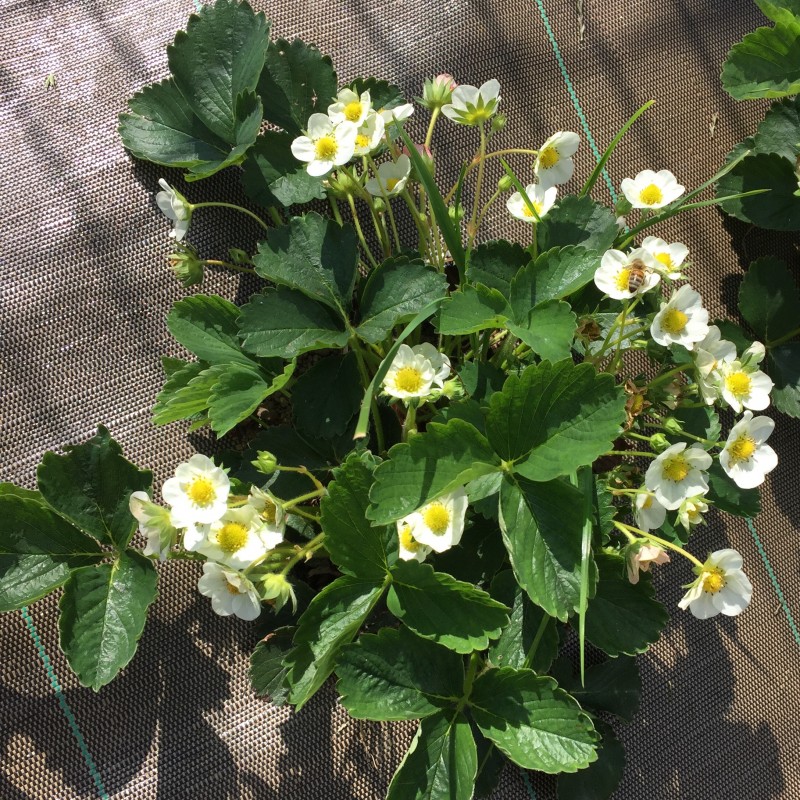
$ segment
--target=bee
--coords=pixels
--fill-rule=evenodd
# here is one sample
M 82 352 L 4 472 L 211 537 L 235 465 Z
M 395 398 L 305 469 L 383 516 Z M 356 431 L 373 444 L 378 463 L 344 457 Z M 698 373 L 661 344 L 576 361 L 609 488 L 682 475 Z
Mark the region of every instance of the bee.
M 642 260 L 637 258 L 632 261 L 629 268 L 628 285 L 628 291 L 632 293 L 636 293 L 643 283 L 646 275 L 646 265 Z

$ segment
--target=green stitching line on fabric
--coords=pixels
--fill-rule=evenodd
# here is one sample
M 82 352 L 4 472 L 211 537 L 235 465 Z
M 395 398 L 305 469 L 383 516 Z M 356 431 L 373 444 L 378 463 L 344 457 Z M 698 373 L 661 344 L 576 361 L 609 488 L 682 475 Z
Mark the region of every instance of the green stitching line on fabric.
M 746 521 L 748 528 L 754 539 L 758 550 L 761 556 L 786 617 L 788 623 L 798 647 L 800 647 L 800 633 L 788 605 L 781 587 L 758 534 L 753 520 L 747 517 Z
M 72 710 L 65 697 L 51 662 L 46 652 L 36 627 L 26 607 L 22 607 L 21 613 L 29 633 L 33 640 L 39 656 L 45 668 L 47 676 L 63 713 L 76 740 L 84 760 L 88 768 L 101 800 L 109 800 L 109 796 L 106 790 L 102 779 L 85 741 Z
M 530 781 L 528 774 L 524 769 L 519 769 L 523 777 L 523 780 L 529 793 L 530 799 L 533 800 L 537 800 L 537 796 Z
M 600 161 L 601 155 L 591 132 L 588 122 L 576 93 L 557 42 L 542 0 L 535 0 L 538 9 L 567 89 L 591 149 L 598 162 Z M 617 195 L 606 169 L 604 167 L 602 174 L 611 196 L 613 202 L 616 203 Z

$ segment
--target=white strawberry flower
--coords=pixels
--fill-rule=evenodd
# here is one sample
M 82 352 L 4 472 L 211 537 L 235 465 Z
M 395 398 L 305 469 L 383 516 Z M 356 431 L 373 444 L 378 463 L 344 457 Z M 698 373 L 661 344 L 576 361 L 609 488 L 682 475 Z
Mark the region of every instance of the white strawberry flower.
M 712 458 L 698 443 L 687 448 L 686 442 L 680 442 L 669 447 L 656 457 L 650 465 L 645 476 L 645 487 L 655 494 L 655 499 L 668 510 L 676 510 L 686 498 L 705 495 L 708 490 L 705 471 L 711 466 Z
M 442 113 L 456 123 L 469 126 L 477 126 L 482 124 L 494 115 L 500 102 L 500 83 L 495 79 L 491 79 L 479 87 L 463 84 L 456 87 L 451 98 L 451 103 L 442 106 Z
M 434 349 L 432 345 L 426 343 L 412 348 L 404 344 L 400 346 L 383 381 L 383 390 L 390 396 L 405 400 L 428 397 L 435 388 L 441 388 L 450 371 L 450 363 L 448 358 Z
M 198 590 L 202 595 L 210 597 L 213 611 L 220 616 L 229 616 L 234 615 L 244 620 L 255 620 L 261 612 L 261 602 L 256 588 L 248 579 L 238 572 L 211 562 L 206 562 L 203 566 L 203 574 L 198 582 Z
M 432 552 L 432 548 L 419 542 L 414 538 L 411 526 L 406 522 L 402 521 L 398 521 L 397 526 L 399 546 L 399 558 L 403 560 L 415 560 L 421 562 Z
M 252 485 L 247 502 L 257 511 L 264 525 L 262 535 L 270 545 L 270 549 L 283 540 L 286 524 L 286 515 L 282 506 L 271 493 Z
M 335 125 L 326 114 L 314 113 L 309 119 L 306 135 L 295 138 L 291 146 L 292 153 L 299 161 L 307 162 L 306 169 L 309 175 L 316 177 L 324 176 L 335 167 L 344 165 L 351 159 L 354 153 L 358 126 L 350 122 L 341 122 Z
M 652 565 L 661 565 L 670 561 L 669 555 L 660 547 L 647 543 L 637 543 L 637 545 L 633 545 L 628 549 L 627 568 L 628 579 L 631 584 L 637 584 L 639 581 L 639 572 L 649 572 Z
M 260 558 L 282 541 L 282 533 L 268 531 L 258 512 L 252 505 L 247 504 L 238 508 L 231 508 L 217 521 L 208 525 L 204 539 L 194 548 L 211 560 L 236 569 L 244 569 Z
M 132 493 L 129 499 L 129 508 L 132 514 L 139 524 L 138 528 L 140 533 L 146 537 L 146 545 L 143 551 L 144 556 L 157 555 L 163 562 L 170 548 L 175 544 L 178 532 L 172 521 L 171 513 L 168 509 L 151 502 L 147 493 L 143 491 L 137 491 Z
M 385 162 L 378 167 L 377 177 L 369 179 L 366 183 L 365 188 L 372 196 L 394 196 L 400 193 L 405 187 L 411 171 L 411 162 L 407 155 L 401 154 L 395 162 Z
M 680 344 L 690 351 L 707 336 L 709 330 L 708 321 L 709 313 L 703 306 L 701 295 L 688 284 L 683 286 L 674 293 L 668 302 L 662 302 L 660 310 L 656 315 L 651 326 L 651 334 L 654 341 L 664 346 Z
M 620 300 L 629 299 L 646 292 L 660 283 L 661 277 L 655 269 L 654 260 L 650 253 L 642 248 L 637 248 L 627 255 L 621 251 L 612 249 L 605 252 L 602 257 L 600 265 L 595 272 L 594 281 L 597 287 L 605 294 L 611 298 Z M 637 270 L 643 270 L 642 282 L 631 290 L 631 281 L 635 278 Z
M 658 209 L 674 201 L 685 192 L 685 187 L 677 183 L 675 176 L 669 170 L 662 170 L 657 173 L 651 170 L 645 170 L 638 173 L 635 178 L 625 178 L 621 183 L 621 190 L 634 209 Z
M 760 411 L 766 409 L 770 403 L 770 396 L 774 383 L 769 376 L 758 368 L 765 355 L 765 349 L 763 344 L 755 341 L 743 354 L 741 359 L 723 362 L 719 368 L 719 384 L 722 398 L 739 414 L 744 409 Z
M 403 519 L 401 523 L 409 526 L 414 539 L 421 544 L 429 547 L 437 553 L 443 552 L 458 544 L 463 534 L 466 510 L 468 505 L 468 499 L 464 488 L 460 487 L 454 491 L 439 497 Z
M 385 131 L 385 124 L 383 118 L 374 111 L 370 111 L 364 121 L 358 129 L 355 142 L 354 156 L 363 156 L 367 155 L 376 149 L 380 144 Z
M 196 453 L 186 462 L 181 464 L 176 468 L 175 475 L 164 483 L 162 490 L 162 498 L 170 506 L 173 523 L 177 528 L 189 527 L 195 523 L 208 524 L 217 520 L 225 513 L 230 489 L 230 481 L 224 470 L 216 466 L 209 457 Z
M 724 447 L 719 456 L 720 463 L 726 473 L 736 484 L 739 488 L 747 489 L 754 488 L 762 484 L 767 474 L 777 467 L 778 460 L 777 455 L 773 449 L 765 443 L 773 431 L 776 423 L 766 416 L 753 417 L 752 411 L 745 411 L 741 419 L 734 425 L 729 434 Z
M 656 267 L 663 275 L 672 280 L 678 280 L 683 277 L 679 269 L 684 262 L 688 254 L 688 247 L 681 243 L 668 243 L 664 240 L 653 236 L 648 236 L 641 242 L 641 248 L 648 252 L 654 259 L 656 263 Z
M 174 226 L 169 235 L 177 241 L 181 241 L 187 233 L 191 220 L 193 207 L 184 196 L 168 184 L 166 180 L 161 177 L 159 184 L 163 190 L 156 193 L 156 203 L 163 214 L 170 220 L 174 222 Z
M 359 95 L 350 88 L 342 88 L 337 95 L 337 101 L 328 107 L 328 116 L 334 125 L 343 122 L 349 122 L 359 127 L 363 124 L 372 108 L 370 94 L 368 90 Z
M 678 520 L 688 533 L 694 527 L 705 522 L 703 515 L 708 512 L 708 504 L 703 501 L 702 497 L 692 497 L 684 500 L 681 504 L 678 510 Z
M 634 513 L 637 527 L 645 531 L 657 530 L 664 523 L 666 516 L 666 509 L 656 498 L 652 492 L 643 491 L 636 494 Z
M 551 186 L 568 182 L 574 173 L 574 163 L 572 157 L 576 153 L 580 143 L 580 138 L 577 133 L 566 131 L 559 131 L 548 138 L 539 150 L 533 166 L 534 173 L 537 179 L 545 188 Z
M 705 338 L 697 344 L 692 352 L 697 376 L 697 384 L 704 401 L 709 405 L 713 404 L 720 396 L 721 376 L 719 370 L 722 363 L 734 361 L 736 357 L 736 349 L 734 344 L 721 338 L 721 331 L 717 326 L 711 325 Z
M 405 103 L 388 109 L 382 109 L 378 112 L 383 120 L 386 127 L 388 127 L 392 124 L 402 122 L 406 120 L 412 116 L 414 109 L 413 104 L 409 103 Z
M 531 184 L 525 187 L 525 192 L 540 219 L 545 216 L 555 203 L 557 196 L 557 188 L 553 186 L 548 188 L 537 184 Z M 509 213 L 514 217 L 525 222 L 537 223 L 536 217 L 528 206 L 520 192 L 516 192 L 507 199 L 506 204 Z
M 752 585 L 742 570 L 743 560 L 741 554 L 732 549 L 723 549 L 710 554 L 703 566 L 694 568 L 698 576 L 678 605 L 683 610 L 689 609 L 694 616 L 701 619 L 707 619 L 721 613 L 727 616 L 735 616 L 743 612 L 748 606 L 752 597 Z

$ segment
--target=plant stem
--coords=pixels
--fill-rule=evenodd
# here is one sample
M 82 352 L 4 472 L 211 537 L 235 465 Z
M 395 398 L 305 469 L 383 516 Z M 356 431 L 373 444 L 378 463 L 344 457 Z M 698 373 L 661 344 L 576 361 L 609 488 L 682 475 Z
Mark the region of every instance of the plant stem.
M 532 643 L 527 653 L 523 664 L 523 668 L 530 668 L 544 633 L 551 618 L 548 614 L 543 612 L 543 616 Z
M 337 200 L 330 194 L 328 194 L 328 198 L 332 211 L 334 218 L 339 225 L 344 225 L 343 220 L 339 209 Z
M 642 451 L 618 450 L 614 450 L 608 451 L 604 454 L 606 456 L 611 455 L 615 455 L 636 457 L 640 457 L 657 458 L 656 454 Z
M 348 194 L 347 198 L 351 211 L 354 225 L 360 242 L 365 253 L 373 268 L 378 268 L 378 263 L 374 258 L 366 241 L 360 223 L 352 195 Z
M 284 576 L 287 575 L 293 566 L 321 547 L 324 544 L 325 532 L 319 534 L 311 540 L 294 555 L 279 573 Z
M 284 503 L 282 508 L 286 511 L 290 510 L 295 506 L 308 500 L 315 499 L 322 496 L 327 490 L 323 487 L 323 488 L 304 494 Z
M 659 385 L 669 379 L 673 376 L 684 371 L 686 364 L 680 365 L 658 376 L 652 381 L 649 384 L 649 388 Z
M 766 342 L 765 345 L 768 348 L 776 347 L 788 341 L 798 335 L 800 335 L 800 327 L 794 329 L 788 333 L 782 336 L 775 340 Z
M 219 266 L 233 270 L 242 273 L 256 275 L 258 274 L 254 268 L 244 267 L 224 261 L 209 259 L 205 259 L 200 263 L 210 266 Z
M 372 396 L 370 404 L 370 409 L 375 428 L 376 440 L 379 451 L 383 452 L 385 448 L 384 435 L 383 428 L 376 399 Z M 369 375 L 367 371 L 363 353 L 358 343 L 354 338 L 351 342 L 351 347 L 356 356 L 357 363 L 362 382 L 367 392 L 370 385 Z
M 624 533 L 628 535 L 632 532 L 665 548 L 679 553 L 695 564 L 696 566 L 703 567 L 703 563 L 690 553 L 684 549 L 677 545 L 638 528 L 614 520 L 614 525 Z
M 429 149 L 432 139 L 433 131 L 438 118 L 441 112 L 441 107 L 437 105 L 433 110 L 426 134 L 424 141 L 424 147 Z
M 417 407 L 413 403 L 408 406 L 406 416 L 402 428 L 402 441 L 406 442 L 409 434 L 417 431 L 415 425 Z
M 479 161 L 472 212 L 468 228 L 468 249 L 472 247 L 476 236 L 477 230 L 476 224 L 478 211 L 483 185 L 485 165 L 486 138 L 485 125 L 482 121 L 479 127 L 480 139 Z
M 266 230 L 270 230 L 270 228 L 259 216 L 247 209 L 237 205 L 223 202 L 202 202 L 204 203 L 190 204 L 192 211 L 200 208 L 219 207 L 236 210 L 247 215 L 257 222 L 260 226 Z

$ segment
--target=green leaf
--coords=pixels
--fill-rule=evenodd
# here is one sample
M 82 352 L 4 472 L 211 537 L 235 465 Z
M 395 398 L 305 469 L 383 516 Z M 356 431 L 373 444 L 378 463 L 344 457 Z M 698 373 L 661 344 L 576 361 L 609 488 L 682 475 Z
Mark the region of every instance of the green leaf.
M 497 520 L 474 516 L 466 521 L 465 528 L 459 547 L 452 548 L 440 554 L 432 553 L 429 557 L 431 564 L 437 572 L 445 572 L 459 580 L 474 584 L 488 584 L 506 561 L 506 552 Z M 492 498 L 490 502 L 497 506 L 497 498 Z
M 800 17 L 800 0 L 755 0 L 756 4 L 769 19 L 776 22 L 796 17 Z
M 383 585 L 344 575 L 323 589 L 312 601 L 300 619 L 294 639 L 296 647 L 287 658 L 288 680 L 291 687 L 289 698 L 299 711 L 330 675 L 340 649 L 353 639 L 383 593 Z
M 264 357 L 277 356 L 292 358 L 312 350 L 343 347 L 349 339 L 348 332 L 344 330 L 343 323 L 329 308 L 309 298 L 301 292 L 283 288 L 253 295 L 249 303 L 241 309 L 240 327 L 244 348 L 255 355 Z
M 59 621 L 60 643 L 69 663 L 82 685 L 90 687 L 97 691 L 112 680 L 130 661 L 134 654 L 145 624 L 148 607 L 156 598 L 157 575 L 151 561 L 132 551 L 119 552 L 113 563 L 83 567 L 72 572 L 60 601 L 61 616 Z
M 462 289 L 451 294 L 443 303 L 436 322 L 438 332 L 445 335 L 452 335 L 473 333 L 489 328 L 504 328 L 507 318 L 512 314 L 506 300 L 498 290 L 478 284 L 474 285 L 464 285 Z
M 458 368 L 458 373 L 467 394 L 474 400 L 479 402 L 487 400 L 494 392 L 502 390 L 506 375 L 504 371 L 486 362 L 480 361 L 466 361 Z M 483 421 L 480 426 L 483 427 Z
M 392 569 L 392 581 L 387 597 L 387 608 L 418 635 L 463 654 L 486 649 L 491 639 L 496 639 L 508 621 L 508 609 L 485 592 L 468 583 L 457 581 L 449 575 L 435 572 L 431 566 L 414 560 L 398 562 Z
M 373 344 L 383 341 L 397 324 L 406 322 L 430 303 L 445 294 L 447 286 L 445 276 L 417 259 L 412 259 L 404 254 L 385 261 L 371 273 L 363 291 L 360 304 L 361 321 L 356 330 L 361 338 Z
M 123 144 L 134 156 L 168 167 L 183 167 L 193 171 L 185 177 L 189 180 L 193 174 L 204 177 L 239 161 L 243 156 L 246 146 L 238 145 L 232 148 L 208 129 L 193 113 L 172 79 L 147 86 L 129 100 L 130 113 L 121 113 L 119 131 Z
M 669 415 L 679 421 L 683 430 L 689 434 L 715 442 L 719 440 L 721 432 L 720 418 L 712 406 L 690 407 L 680 407 L 672 411 Z M 680 441 L 686 441 L 688 446 L 697 443 L 696 439 L 676 433 L 675 437 Z M 704 449 L 709 450 L 712 445 L 700 443 Z
M 344 433 L 353 417 L 357 414 L 363 393 L 356 355 L 352 351 L 346 354 L 335 354 L 320 360 L 299 378 L 292 388 L 293 415 L 295 423 L 302 432 L 311 437 L 333 438 Z
M 186 30 L 177 33 L 173 44 L 167 48 L 169 65 L 177 86 L 196 116 L 219 137 L 230 144 L 237 143 L 237 124 L 240 120 L 236 102 L 241 96 L 255 91 L 264 63 L 269 37 L 269 26 L 262 12 L 256 15 L 246 2 L 234 3 L 224 0 L 217 0 L 216 4 L 204 6 L 198 14 L 191 15 Z M 261 117 L 259 102 L 259 122 Z
M 410 747 L 393 778 L 388 791 L 387 800 L 470 800 L 473 796 L 478 763 L 476 746 L 469 722 L 464 715 L 450 711 L 442 711 L 421 721 Z
M 537 259 L 526 271 L 532 273 L 533 291 L 537 304 L 552 299 L 564 299 L 592 281 L 601 257 L 599 253 L 581 246 L 567 246 L 553 249 L 541 254 Z
M 282 389 L 292 377 L 296 364 L 294 360 L 286 365 L 282 373 L 268 381 L 259 369 L 236 364 L 227 365 L 215 381 L 208 397 L 208 415 L 212 429 L 220 438 L 257 410 L 263 400 Z
M 395 445 L 389 452 L 389 459 L 379 466 L 375 473 L 376 480 L 370 492 L 371 507 L 367 511 L 367 517 L 379 524 L 388 524 L 409 514 L 433 499 L 460 486 L 479 476 L 499 471 L 500 462 L 483 436 L 471 424 L 454 418 L 446 424 L 430 423 L 424 433 L 412 435 L 407 443 Z
M 588 364 L 575 365 L 570 359 L 553 364 L 546 362 L 526 368 L 519 376 L 509 375 L 502 392 L 492 394 L 487 420 L 487 432 L 489 441 L 502 460 L 516 460 L 515 470 L 531 480 L 546 481 L 590 464 L 599 456 L 610 450 L 624 420 L 625 397 L 610 375 L 599 374 Z
M 619 231 L 614 214 L 605 206 L 586 197 L 569 195 L 562 198 L 548 213 L 537 227 L 537 233 L 539 248 L 542 253 L 556 247 L 565 247 L 571 245 L 579 245 L 588 250 L 603 253 L 611 247 Z
M 708 471 L 708 480 L 709 486 L 708 499 L 712 500 L 718 509 L 727 513 L 737 516 L 755 518 L 761 511 L 760 492 L 759 488 L 749 489 L 741 489 L 727 475 L 718 461 L 714 461 Z
M 522 669 L 503 668 L 487 670 L 476 679 L 469 701 L 475 721 L 485 737 L 491 741 L 515 763 L 527 769 L 535 769 L 547 773 L 574 772 L 585 767 L 596 759 L 596 743 L 598 738 L 591 721 L 572 697 L 558 687 L 552 678 L 537 676 L 532 670 Z
M 3 521 L 0 527 L 0 612 L 18 609 L 41 598 L 66 581 L 72 568 L 84 566 L 105 556 L 95 540 L 83 534 L 49 508 L 38 494 L 3 483 L 0 495 L 0 517 Z
M 241 179 L 244 190 L 251 199 L 267 207 L 281 205 L 287 208 L 296 204 L 305 204 L 313 200 L 324 199 L 325 191 L 322 178 L 308 175 L 305 164 L 294 157 L 291 151 L 292 137 L 288 134 L 275 131 L 266 131 L 257 138 L 255 143 L 248 153 L 248 157 L 244 164 Z
M 800 98 L 794 97 L 774 102 L 770 107 L 764 118 L 759 124 L 756 135 L 746 143 L 753 152 L 760 153 L 774 153 L 795 162 L 800 146 Z
M 257 644 L 250 658 L 250 668 L 249 673 L 252 685 L 257 695 L 262 696 L 268 696 L 271 704 L 275 706 L 284 705 L 288 696 L 288 686 L 286 682 L 288 670 L 283 662 L 291 647 L 291 641 L 295 628 L 291 626 L 286 626 L 277 629 L 269 634 Z
M 318 300 L 344 316 L 344 310 L 350 308 L 359 260 L 358 245 L 354 229 L 350 226 L 340 226 L 336 221 L 312 212 L 300 217 L 293 217 L 288 224 L 270 229 L 258 246 L 258 254 L 254 256 L 253 263 L 259 275 L 279 285 L 298 290 L 313 299 Z
M 240 309 L 222 297 L 197 294 L 183 299 L 174 304 L 167 318 L 167 324 L 170 331 L 177 341 L 202 360 L 215 364 L 238 363 L 248 365 L 254 364 L 242 351 L 238 336 L 238 328 L 237 321 L 240 313 Z
M 578 677 L 573 674 L 571 665 L 565 659 L 559 659 L 554 666 L 552 674 L 562 688 L 566 690 L 584 707 L 613 714 L 628 722 L 632 721 L 638 711 L 641 698 L 642 684 L 636 660 L 632 657 L 620 656 L 587 668 L 585 674 L 585 682 L 583 686 Z
M 263 71 L 257 89 L 263 101 L 265 118 L 295 137 L 303 132 L 312 113 L 326 113 L 328 105 L 334 101 L 337 91 L 337 77 L 329 57 L 322 55 L 316 47 L 304 43 L 298 39 L 289 42 L 283 38 L 269 44 Z
M 767 342 L 780 338 L 797 328 L 800 297 L 794 278 L 786 263 L 779 259 L 769 256 L 758 259 L 751 264 L 740 286 L 739 293 L 739 308 L 744 318 L 760 339 Z
M 525 590 L 532 601 L 551 615 L 565 621 L 572 612 L 579 610 L 581 563 L 581 542 L 584 517 L 584 506 L 582 494 L 574 487 L 561 479 L 538 484 L 519 477 L 513 479 L 509 477 L 502 482 L 500 493 L 500 526 L 517 582 Z M 589 597 L 596 577 L 595 569 L 590 564 Z
M 418 719 L 433 715 L 440 710 L 458 702 L 463 692 L 464 671 L 462 658 L 452 651 L 416 636 L 403 626 L 398 629 L 382 628 L 377 635 L 367 634 L 360 636 L 356 643 L 342 648 L 335 668 L 339 681 L 337 685 L 342 704 L 353 718 L 381 721 Z
M 576 773 L 560 775 L 558 781 L 558 800 L 610 800 L 622 780 L 625 766 L 625 752 L 610 726 L 598 722 L 598 728 L 602 733 L 602 740 L 597 749 L 598 759 L 586 769 Z
M 335 473 L 335 480 L 329 484 L 327 495 L 321 500 L 321 516 L 322 528 L 326 535 L 325 546 L 334 562 L 342 572 L 367 580 L 382 581 L 397 558 L 398 547 L 396 530 L 390 525 L 371 526 L 366 518 L 369 489 L 373 481 L 373 468 L 357 455 L 351 455 Z
M 735 346 L 739 356 L 753 343 L 752 337 L 744 331 L 742 327 L 728 320 L 718 320 L 713 322 L 720 330 L 722 338 L 732 342 Z
M 736 100 L 783 97 L 800 93 L 800 20 L 782 14 L 782 19 L 776 22 L 775 28 L 762 27 L 747 35 L 730 50 L 724 64 L 721 77 L 723 88 Z
M 206 410 L 208 406 L 208 394 L 221 368 L 217 367 L 209 369 L 207 362 L 188 362 L 183 364 L 169 374 L 167 380 L 158 395 L 153 410 L 152 423 L 159 425 L 189 418 Z
M 730 172 L 721 178 L 717 186 L 717 198 L 723 198 L 729 195 L 761 189 L 769 189 L 768 193 L 723 201 L 719 203 L 725 212 L 737 218 L 771 230 L 791 231 L 800 230 L 800 198 L 793 193 L 799 188 L 793 162 L 776 154 L 759 153 L 745 158 Z
M 496 240 L 480 244 L 469 252 L 466 270 L 466 276 L 471 284 L 482 284 L 487 287 L 499 291 L 502 295 L 507 297 L 510 292 L 511 282 L 521 269 L 531 261 L 530 255 L 521 245 L 503 240 Z
M 510 622 L 503 630 L 500 637 L 489 647 L 488 658 L 493 666 L 520 668 L 529 666 L 537 672 L 545 672 L 558 654 L 559 644 L 559 636 L 555 619 L 533 604 L 517 582 L 512 571 L 506 570 L 498 574 L 492 582 L 491 593 L 493 597 L 511 608 Z
M 655 599 L 650 575 L 641 574 L 638 584 L 631 584 L 627 577 L 624 559 L 615 555 L 601 553 L 596 556 L 599 573 L 595 596 L 589 604 L 586 616 L 586 639 L 610 656 L 633 655 L 644 652 L 656 641 L 669 619 L 669 615 L 663 605 Z
M 794 341 L 772 348 L 768 352 L 767 363 L 769 373 L 775 384 L 770 396 L 776 409 L 793 417 L 800 417 L 800 342 Z
M 551 300 L 540 304 L 529 311 L 523 320 L 509 326 L 510 331 L 544 359 L 555 361 L 569 357 L 578 319 L 567 302 Z
M 67 455 L 61 456 L 51 452 L 45 454 L 37 471 L 38 488 L 45 500 L 63 516 L 100 541 L 121 548 L 126 547 L 136 527 L 136 522 L 129 509 L 130 495 L 136 491 L 152 491 L 152 472 L 140 470 L 123 457 L 121 447 L 111 437 L 107 429 L 99 425 L 97 435 L 84 444 L 65 448 Z

